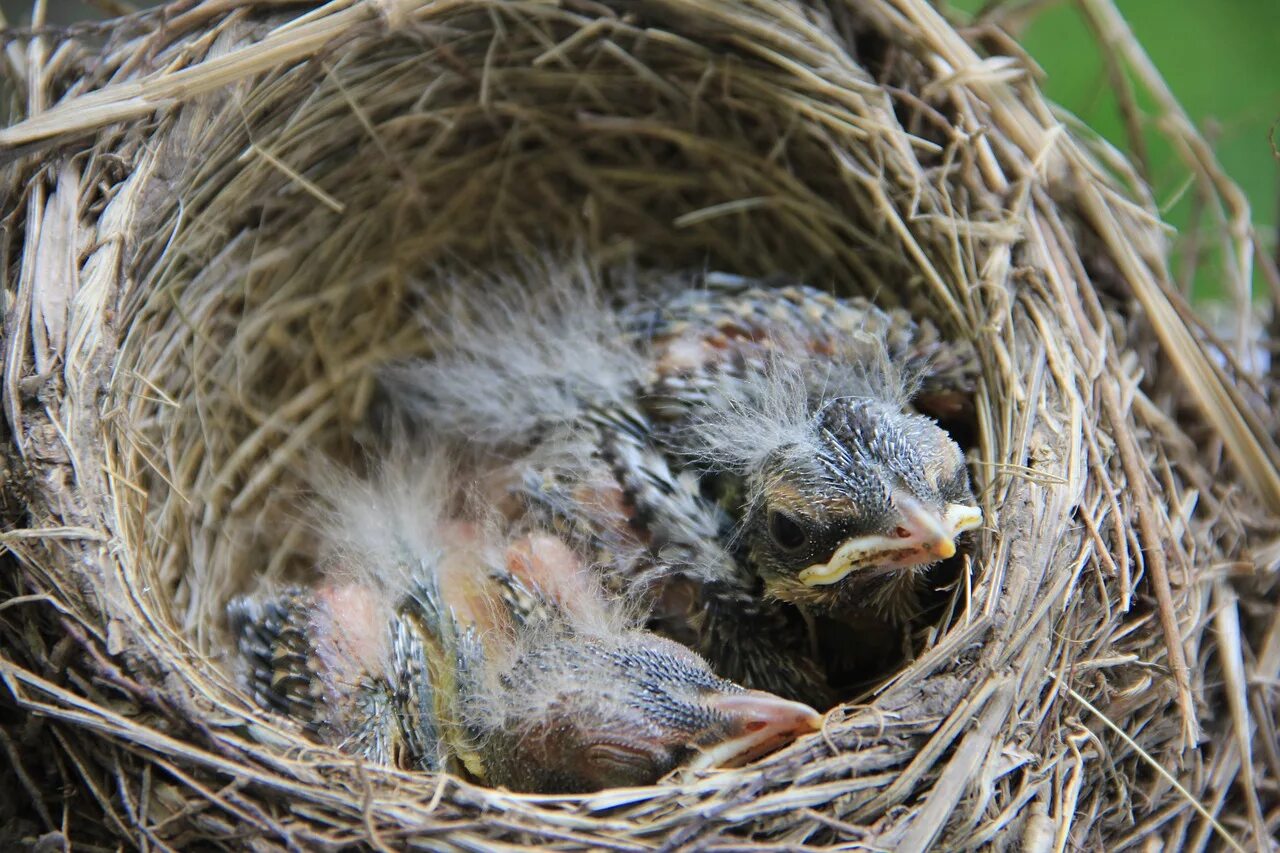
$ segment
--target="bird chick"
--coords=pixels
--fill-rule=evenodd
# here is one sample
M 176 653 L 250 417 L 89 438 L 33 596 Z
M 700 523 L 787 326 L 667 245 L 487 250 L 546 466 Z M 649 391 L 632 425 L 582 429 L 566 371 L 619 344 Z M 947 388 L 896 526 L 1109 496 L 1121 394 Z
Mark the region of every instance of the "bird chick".
M 820 727 L 822 717 L 806 705 L 738 686 L 713 674 L 705 662 L 686 647 L 639 628 L 605 597 L 596 580 L 562 541 L 542 533 L 512 542 L 504 565 L 483 573 L 456 570 L 423 580 L 414 593 L 415 613 L 430 646 L 436 684 L 451 684 L 449 705 L 438 709 L 448 737 L 467 772 L 486 783 L 529 792 L 570 793 L 653 783 L 677 767 L 700 769 L 742 765 Z
M 813 656 L 802 616 L 761 599 L 759 578 L 727 545 L 736 521 L 704 493 L 701 473 L 680 471 L 638 400 L 648 368 L 647 356 L 621 307 L 603 295 L 596 272 L 579 263 L 539 270 L 531 287 L 528 281 L 440 281 L 432 297 L 437 303 L 423 329 L 433 346 L 433 358 L 395 367 L 383 379 L 391 419 L 473 448 L 473 455 L 500 461 L 488 477 L 490 499 L 502 505 L 510 521 L 525 519 L 561 534 L 599 570 L 600 579 L 611 592 L 645 600 L 652 609 L 650 627 L 687 644 L 705 656 L 717 674 L 745 685 L 825 708 L 833 702 L 823 667 Z
M 730 515 L 703 494 L 697 476 L 676 471 L 661 450 L 653 446 L 645 418 L 630 408 L 615 407 L 607 411 L 593 411 L 566 434 L 552 434 L 519 464 L 525 474 L 519 488 L 528 516 L 557 531 L 593 559 L 600 581 L 615 593 L 646 602 L 649 627 L 698 651 L 721 677 L 815 706 L 828 707 L 833 701 L 824 669 L 814 656 L 801 613 L 761 598 L 758 577 L 725 546 L 734 526 Z
M 534 271 L 540 280 L 499 283 L 493 292 L 457 286 L 455 300 L 428 325 L 434 357 L 398 372 L 390 394 L 432 431 L 477 444 L 509 465 L 510 519 L 526 516 L 553 526 L 607 568 L 609 588 L 647 595 L 655 627 L 704 653 L 717 673 L 754 687 L 816 703 L 830 701 L 825 674 L 804 634 L 805 615 L 789 609 L 790 604 L 846 616 L 868 606 L 901 621 L 914 614 L 919 570 L 955 552 L 957 537 L 980 522 L 959 448 L 941 428 L 910 408 L 940 363 L 961 362 L 931 328 L 858 299 L 839 299 L 807 287 L 770 287 L 728 275 L 631 287 L 616 300 L 605 299 L 595 272 L 580 265 Z
M 536 530 L 513 536 L 479 500 L 456 500 L 470 483 L 449 462 L 456 454 L 428 449 L 393 450 L 370 481 L 338 478 L 327 490 L 330 510 L 319 510 L 329 541 L 330 580 L 313 593 L 297 590 L 264 602 L 241 600 L 232 605 L 233 623 L 250 664 L 250 688 L 265 707 L 299 717 L 324 739 L 369 757 L 422 769 L 449 768 L 491 785 L 532 792 L 579 792 L 615 786 L 649 784 L 679 766 L 698 769 L 742 764 L 821 726 L 821 717 L 806 705 L 744 688 L 715 676 L 704 661 L 684 647 L 639 628 L 633 613 L 608 597 L 578 554 L 556 537 Z
M 956 554 L 956 538 L 981 524 L 961 448 L 933 420 L 909 409 L 928 364 L 942 346 L 929 329 L 924 335 L 903 312 L 886 313 L 860 300 L 841 300 L 807 287 L 764 289 L 747 280 L 721 276 L 710 289 L 683 294 L 644 318 L 654 366 L 641 398 L 665 425 L 665 442 L 705 474 L 730 483 L 725 499 L 738 517 L 746 560 L 763 581 L 769 597 L 838 614 L 868 607 L 901 620 L 913 615 L 918 570 Z

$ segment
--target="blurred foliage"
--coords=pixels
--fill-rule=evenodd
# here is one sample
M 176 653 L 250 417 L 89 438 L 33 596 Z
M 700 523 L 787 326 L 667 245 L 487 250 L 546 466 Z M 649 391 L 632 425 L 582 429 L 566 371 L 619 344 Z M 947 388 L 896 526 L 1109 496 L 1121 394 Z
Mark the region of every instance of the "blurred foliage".
M 1280 191 L 1280 40 L 1280 0 L 1117 0 L 1117 5 L 1182 106 L 1213 145 L 1223 169 L 1244 189 L 1251 203 L 1254 223 L 1274 256 Z M 1063 0 L 1030 16 L 1024 31 L 1013 34 L 1047 74 L 1041 84 L 1048 95 L 1124 151 L 1133 150 L 1119 113 L 1115 89 L 1109 79 L 1100 45 L 1073 2 Z M 1187 173 L 1170 145 L 1157 133 L 1149 99 L 1138 97 L 1139 106 L 1148 111 L 1142 134 L 1150 170 L 1148 177 L 1171 225 L 1184 230 L 1192 220 L 1195 198 L 1184 191 Z M 1194 291 L 1198 298 L 1221 296 L 1211 272 L 1198 278 Z M 952 0 L 950 7 L 972 14 L 991 4 L 990 0 Z M 1255 274 L 1255 293 L 1261 285 Z

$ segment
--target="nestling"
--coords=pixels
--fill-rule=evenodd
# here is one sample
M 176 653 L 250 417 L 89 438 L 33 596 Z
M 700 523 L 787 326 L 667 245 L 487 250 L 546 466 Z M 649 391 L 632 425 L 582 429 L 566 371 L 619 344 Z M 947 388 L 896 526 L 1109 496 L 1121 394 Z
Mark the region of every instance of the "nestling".
M 731 476 L 727 499 L 734 504 L 746 557 L 773 598 L 834 612 L 870 607 L 901 619 L 913 615 L 916 569 L 955 555 L 957 537 L 981 524 L 961 449 L 933 420 L 909 409 L 925 371 L 942 346 L 931 332 L 922 336 L 903 312 L 886 313 L 860 300 L 839 300 L 808 287 L 764 289 L 749 281 L 719 276 L 711 289 L 683 294 L 644 317 L 655 367 L 641 396 L 662 419 L 666 443 L 709 477 Z
M 758 576 L 727 547 L 736 520 L 702 493 L 699 472 L 680 470 L 637 401 L 649 365 L 622 312 L 601 293 L 594 270 L 581 263 L 543 269 L 529 278 L 546 286 L 529 286 L 524 279 L 501 281 L 486 289 L 467 281 L 435 281 L 429 299 L 437 300 L 424 329 L 435 351 L 432 359 L 397 366 L 384 378 L 391 417 L 473 449 L 471 456 L 495 468 L 486 476 L 492 500 L 503 505 L 508 518 L 556 530 L 594 567 L 610 591 L 644 599 L 652 609 L 650 626 L 704 654 L 717 674 L 748 686 L 824 707 L 833 701 L 822 666 L 814 660 L 801 615 L 761 598 Z
M 556 537 L 535 530 L 509 535 L 477 501 L 458 499 L 468 485 L 439 451 L 392 452 L 372 482 L 346 480 L 329 489 L 333 509 L 324 514 L 334 573 L 340 573 L 343 596 L 393 603 L 382 626 L 355 629 L 376 639 L 368 650 L 356 642 L 336 643 L 323 596 L 291 593 L 283 621 L 284 606 L 235 603 L 232 613 L 254 672 L 249 681 L 261 703 L 312 722 L 312 729 L 365 756 L 421 769 L 448 768 L 489 784 L 536 792 L 588 791 L 610 786 L 648 784 L 680 765 L 696 768 L 734 765 L 756 757 L 821 725 L 814 709 L 718 679 L 692 651 L 637 627 L 624 608 L 607 598 L 578 555 Z M 377 708 L 351 699 L 366 694 L 385 699 Z M 288 654 L 259 649 L 290 646 Z
M 434 358 L 401 369 L 389 385 L 391 401 L 434 432 L 470 442 L 483 454 L 505 460 L 509 518 L 529 517 L 553 526 L 606 569 L 610 587 L 647 596 L 654 627 L 705 653 L 716 672 L 755 687 L 816 703 L 830 701 L 825 675 L 794 606 L 847 617 L 870 608 L 898 623 L 915 615 L 918 569 L 955 553 L 957 537 L 980 523 L 960 449 L 943 430 L 910 406 L 934 363 L 964 363 L 927 327 L 857 299 L 841 300 L 807 287 L 767 288 L 754 281 L 725 276 L 625 285 L 614 300 L 603 295 L 597 272 L 582 263 L 536 269 L 527 280 L 502 282 L 488 290 L 459 282 L 428 324 Z
M 504 565 L 482 572 L 457 566 L 417 586 L 405 613 L 422 627 L 436 685 L 451 685 L 436 695 L 451 699 L 437 708 L 450 748 L 470 775 L 489 784 L 530 792 L 584 792 L 610 787 L 651 784 L 678 766 L 699 769 L 743 764 L 820 727 L 822 718 L 810 707 L 758 691 L 749 691 L 714 675 L 703 660 L 683 646 L 638 628 L 610 601 L 564 542 L 545 534 L 533 534 L 510 543 Z

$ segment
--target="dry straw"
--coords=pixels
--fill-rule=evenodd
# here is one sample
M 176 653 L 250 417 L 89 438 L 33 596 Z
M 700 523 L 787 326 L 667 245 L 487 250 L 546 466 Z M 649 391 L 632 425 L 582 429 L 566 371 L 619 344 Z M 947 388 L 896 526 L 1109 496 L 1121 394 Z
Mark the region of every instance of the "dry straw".
M 982 23 L 958 31 L 924 0 L 653 0 L 390 0 L 307 4 L 185 0 L 98 27 L 4 33 L 2 50 L 13 122 L 0 133 L 0 266 L 5 298 L 3 405 L 7 428 L 0 622 L 0 836 L 68 838 L 80 848 L 309 848 L 357 841 L 376 848 L 492 849 L 530 844 L 624 850 L 848 847 L 869 849 L 1143 847 L 1259 849 L 1280 827 L 1277 685 L 1280 681 L 1280 454 L 1276 446 L 1276 379 L 1254 371 L 1247 290 L 1253 274 L 1275 286 L 1274 266 L 1255 249 L 1248 209 L 1106 0 L 1079 3 L 1105 43 L 1123 104 L 1140 89 L 1185 164 L 1198 215 L 1194 239 L 1175 244 L 1135 166 L 1044 101 L 1029 62 L 1000 30 L 1027 8 L 997 6 Z M 365 425 L 379 365 L 427 349 L 406 309 L 407 280 L 441 263 L 472 265 L 569 244 L 611 260 L 789 276 L 908 305 L 979 348 L 983 371 L 971 458 L 987 519 L 972 565 L 918 658 L 876 691 L 830 713 L 825 732 L 748 768 L 585 797 L 533 798 L 370 765 L 308 742 L 293 723 L 253 710 L 219 664 L 222 603 L 259 579 L 306 575 L 311 539 L 292 502 L 308 454 L 348 455 Z M 1182 284 L 1199 270 L 1219 276 L 1236 302 L 1220 343 L 1188 311 Z

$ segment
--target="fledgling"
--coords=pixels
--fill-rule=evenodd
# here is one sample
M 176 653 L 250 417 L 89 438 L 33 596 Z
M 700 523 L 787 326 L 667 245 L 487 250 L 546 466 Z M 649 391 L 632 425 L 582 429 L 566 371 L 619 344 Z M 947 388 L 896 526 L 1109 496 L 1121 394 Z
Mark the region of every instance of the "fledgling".
M 326 490 L 330 509 L 319 513 L 330 541 L 331 574 L 346 602 L 356 594 L 388 607 L 389 622 L 371 618 L 347 629 L 330 619 L 332 593 L 293 594 L 281 620 L 272 607 L 235 606 L 243 648 L 255 664 L 250 681 L 259 702 L 310 721 L 313 730 L 364 755 L 423 769 L 449 768 L 485 783 L 534 792 L 584 791 L 619 785 L 649 784 L 677 766 L 718 767 L 747 761 L 818 727 L 821 718 L 810 707 L 742 688 L 713 675 L 705 662 L 683 647 L 638 628 L 625 610 L 610 601 L 574 552 L 550 534 L 530 532 L 512 538 L 474 501 L 459 499 L 469 485 L 451 462 L 457 455 L 418 447 L 413 453 L 393 451 L 368 482 L 338 477 Z M 377 708 L 357 700 L 368 693 L 384 700 Z M 380 738 L 388 746 L 374 750 L 365 745 Z M 342 635 L 345 629 L 360 636 L 353 642 Z M 358 639 L 376 638 L 367 650 Z
M 650 784 L 677 767 L 696 769 L 741 765 L 820 727 L 822 718 L 809 706 L 738 686 L 714 675 L 703 660 L 681 645 L 639 628 L 605 597 L 595 577 L 586 572 L 575 553 L 554 536 L 534 534 L 510 543 L 503 566 L 481 574 L 456 567 L 422 583 L 416 590 L 414 616 L 434 645 L 430 651 L 436 683 L 452 685 L 438 694 L 453 700 L 438 710 L 447 738 L 469 774 L 487 783 L 521 791 L 567 793 Z
M 530 517 L 558 531 L 602 567 L 601 578 L 615 593 L 644 599 L 649 608 L 649 627 L 698 651 L 719 675 L 739 683 L 820 707 L 828 707 L 834 701 L 823 666 L 815 658 L 801 613 L 762 598 L 757 575 L 726 546 L 735 524 L 727 511 L 702 493 L 702 482 L 694 473 L 675 470 L 668 457 L 653 446 L 648 421 L 633 408 L 620 406 L 588 412 L 578 423 L 552 433 L 518 464 L 523 473 L 518 492 Z
M 748 280 L 718 275 L 705 290 L 690 291 L 638 314 L 631 324 L 646 331 L 652 367 L 642 393 L 670 448 L 716 479 L 738 520 L 744 554 L 771 597 L 835 614 L 871 609 L 900 622 L 914 614 L 918 570 L 955 554 L 957 537 L 981 523 L 961 449 L 933 420 L 910 409 L 931 369 L 947 353 L 953 374 L 962 360 L 947 352 L 930 327 L 920 327 L 902 312 L 885 312 L 859 299 L 841 300 L 808 287 L 763 288 Z
M 937 400 L 936 365 L 962 363 L 928 326 L 919 326 L 902 312 L 884 312 L 858 299 L 840 300 L 806 287 L 766 288 L 753 281 L 720 275 L 643 285 L 627 280 L 614 298 L 605 298 L 598 273 L 581 263 L 532 269 L 527 280 L 499 282 L 492 289 L 457 283 L 451 303 L 431 313 L 432 358 L 400 369 L 388 387 L 394 406 L 410 411 L 432 432 L 471 442 L 504 462 L 509 516 L 527 512 L 541 524 L 551 524 L 610 569 L 610 587 L 645 594 L 653 609 L 653 626 L 703 652 L 717 673 L 772 692 L 820 704 L 830 699 L 825 673 L 806 634 L 805 617 L 789 603 L 838 615 L 869 608 L 900 620 L 914 613 L 917 570 L 955 552 L 955 538 L 979 522 L 959 447 L 930 420 L 909 410 L 924 384 Z
M 645 354 L 618 303 L 603 296 L 596 271 L 581 261 L 531 270 L 527 279 L 476 283 L 465 279 L 436 282 L 429 300 L 436 301 L 425 329 L 434 357 L 394 368 L 385 381 L 389 408 L 425 431 L 475 448 L 475 455 L 500 461 L 489 478 L 492 497 L 513 520 L 523 517 L 556 530 L 603 570 L 602 579 L 610 591 L 644 599 L 653 607 L 651 627 L 701 652 L 719 675 L 752 687 L 824 707 L 833 701 L 822 666 L 814 658 L 801 614 L 762 599 L 758 576 L 726 546 L 736 520 L 703 493 L 700 474 L 678 470 L 638 400 L 648 369 Z M 627 279 L 617 289 L 639 301 Z

